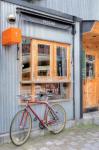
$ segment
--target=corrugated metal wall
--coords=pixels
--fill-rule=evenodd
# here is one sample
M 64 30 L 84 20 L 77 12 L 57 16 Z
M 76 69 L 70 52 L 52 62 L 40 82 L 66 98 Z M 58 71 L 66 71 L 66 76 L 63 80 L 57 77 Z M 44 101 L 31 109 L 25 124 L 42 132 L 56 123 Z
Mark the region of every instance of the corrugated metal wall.
M 92 16 L 90 14 L 92 10 L 92 7 L 91 9 L 89 8 L 93 5 L 91 4 L 93 0 L 42 0 L 40 1 L 35 1 L 35 4 L 41 6 L 57 10 L 63 12 L 67 13 L 68 14 L 74 15 L 80 17 L 84 19 L 91 19 Z
M 91 14 L 89 15 L 93 17 L 91 18 L 94 20 L 99 20 L 99 12 L 98 14 L 99 10 L 99 0 L 94 0 L 96 1 L 92 0 L 91 6 L 92 12 L 90 11 Z
M 66 44 L 66 42 L 70 44 L 72 43 L 72 39 L 71 30 L 69 31 L 64 30 L 50 27 L 42 25 L 30 23 L 30 22 L 23 21 L 21 28 L 22 28 L 23 35 L 29 36 L 35 38 L 39 39 L 43 39 L 60 42 L 65 42 Z
M 8 131 L 9 131 L 9 129 L 10 121 L 13 115 L 17 109 L 18 105 L 18 101 L 16 101 L 16 96 L 18 93 L 18 80 L 19 82 L 18 73 L 18 64 L 16 46 L 12 46 L 10 47 L 1 47 L 0 54 L 0 133 L 2 133 Z M 1 2 L 1 13 L 2 11 L 1 20 L 1 31 L 0 33 L 2 33 L 2 31 L 10 26 L 8 22 L 7 23 L 7 18 L 8 14 L 12 13 L 16 14 L 16 9 L 15 11 L 16 6 L 12 5 L 8 5 L 7 3 L 3 2 Z M 17 24 L 14 25 L 17 26 Z
M 39 1 L 35 1 L 34 3 L 37 5 L 53 9 L 63 12 L 67 13 L 68 14 L 74 15 L 84 19 L 85 20 L 99 20 L 99 12 L 98 14 L 99 8 L 99 0 L 43 0 Z
M 19 93 L 19 82 L 20 84 L 19 77 L 19 60 L 17 60 L 17 47 L 15 46 L 10 46 L 8 47 L 1 47 L 0 54 L 0 134 L 3 133 L 9 132 L 10 123 L 12 119 L 12 118 L 18 109 L 19 108 L 18 101 L 16 97 Z M 59 30 L 45 27 L 37 25 L 32 26 L 31 23 L 25 23 L 25 26 L 22 22 L 22 30 L 24 35 L 28 35 L 30 34 L 33 36 L 38 38 L 52 40 L 65 42 L 72 43 L 72 37 L 70 33 L 64 32 L 63 34 L 63 30 Z M 5 2 L 1 2 L 1 11 L 2 13 L 1 18 L 2 22 L 1 27 L 1 34 L 2 32 L 2 31 L 12 25 L 10 25 L 7 21 L 7 16 L 12 13 L 12 14 L 14 13 L 16 15 L 16 5 L 10 4 Z M 67 114 L 68 119 L 73 119 L 73 106 L 72 101 L 67 101 L 69 102 L 64 102 L 61 104 L 65 107 Z M 19 25 L 16 22 L 15 26 Z M 39 107 L 35 109 L 38 109 L 40 112 Z M 18 20 L 18 16 L 15 17 L 17 17 L 17 22 Z M 53 40 L 52 38 L 53 36 Z

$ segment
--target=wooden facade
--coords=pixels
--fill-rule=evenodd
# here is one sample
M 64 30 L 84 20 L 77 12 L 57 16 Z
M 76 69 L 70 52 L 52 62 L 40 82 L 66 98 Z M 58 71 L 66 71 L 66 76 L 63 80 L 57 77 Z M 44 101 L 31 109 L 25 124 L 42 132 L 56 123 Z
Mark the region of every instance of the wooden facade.
M 86 70 L 85 68 L 86 76 L 84 80 L 83 78 L 83 106 L 84 110 L 90 108 L 88 109 L 98 108 L 99 106 L 99 22 L 95 22 L 91 30 L 91 31 L 83 33 L 83 46 L 85 53 L 85 61 L 86 61 L 85 65 L 87 66 L 85 66 Z

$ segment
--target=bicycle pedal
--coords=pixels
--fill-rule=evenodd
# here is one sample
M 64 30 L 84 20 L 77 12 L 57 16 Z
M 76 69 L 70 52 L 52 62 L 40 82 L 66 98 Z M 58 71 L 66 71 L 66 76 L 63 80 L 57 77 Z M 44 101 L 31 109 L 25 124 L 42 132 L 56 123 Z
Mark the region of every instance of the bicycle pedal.
M 39 127 L 40 129 L 44 129 L 46 127 L 44 126 L 39 122 Z
M 37 120 L 36 116 L 33 120 L 33 121 L 37 121 Z

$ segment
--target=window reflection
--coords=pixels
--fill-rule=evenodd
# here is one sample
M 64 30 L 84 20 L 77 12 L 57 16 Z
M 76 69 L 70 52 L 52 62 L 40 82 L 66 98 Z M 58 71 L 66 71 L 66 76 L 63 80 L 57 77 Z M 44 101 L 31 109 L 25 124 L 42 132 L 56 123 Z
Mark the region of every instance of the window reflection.
M 30 80 L 30 46 L 31 40 L 28 38 L 23 38 L 22 45 L 22 80 Z
M 21 90 L 20 88 L 21 92 L 20 90 L 21 95 L 32 95 L 32 86 L 28 84 L 24 85 L 26 84 L 22 85 L 21 86 Z
M 47 84 L 36 84 L 35 87 L 36 95 L 40 94 L 40 93 L 44 94 L 45 93 L 48 95 L 50 100 L 63 99 L 69 98 L 69 93 L 70 95 L 69 91 L 70 92 L 69 90 L 70 84 L 62 83 L 47 83 L 49 84 L 45 83 Z
M 90 55 L 86 55 L 86 76 L 91 78 L 95 77 L 95 56 Z
M 67 75 L 67 71 L 66 60 L 66 49 L 63 47 L 57 47 L 57 75 L 60 76 L 66 76 Z
M 49 76 L 50 74 L 50 46 L 46 45 L 39 44 L 38 47 L 38 76 Z

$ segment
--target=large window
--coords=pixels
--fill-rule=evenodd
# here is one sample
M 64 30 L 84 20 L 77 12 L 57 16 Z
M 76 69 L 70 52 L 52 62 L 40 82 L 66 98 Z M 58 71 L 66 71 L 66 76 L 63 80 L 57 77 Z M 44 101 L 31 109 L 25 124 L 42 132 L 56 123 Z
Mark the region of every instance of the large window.
M 49 95 L 49 99 L 51 100 L 55 99 L 53 100 L 64 99 L 68 99 L 70 96 L 70 86 L 69 88 L 70 84 L 68 83 L 69 84 L 65 83 L 44 83 L 42 84 L 36 84 L 35 87 L 35 91 L 36 95 L 40 93 L 45 93 Z
M 21 55 L 22 61 L 22 70 L 21 87 L 21 91 L 22 95 L 24 92 L 26 95 L 26 88 L 28 93 L 34 96 L 39 93 L 43 93 L 42 92 L 50 95 L 50 99 L 55 99 L 53 100 L 62 99 L 68 99 L 72 96 L 71 93 L 71 75 L 70 56 L 70 45 L 61 43 L 52 42 L 40 40 L 31 39 L 31 38 L 24 37 L 23 39 Z

